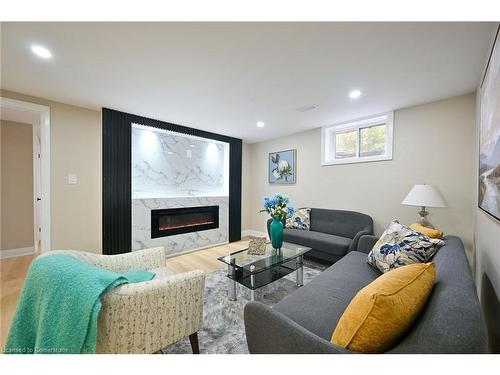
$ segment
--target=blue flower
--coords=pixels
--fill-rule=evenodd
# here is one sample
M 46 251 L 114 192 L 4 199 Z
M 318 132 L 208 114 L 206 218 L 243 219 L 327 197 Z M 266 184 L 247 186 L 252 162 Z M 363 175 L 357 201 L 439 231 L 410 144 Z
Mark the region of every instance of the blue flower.
M 291 217 L 294 214 L 295 210 L 293 207 L 287 207 L 287 217 Z
M 264 207 L 265 209 L 269 209 L 271 205 L 271 203 L 270 199 L 266 197 L 265 199 L 264 197 Z

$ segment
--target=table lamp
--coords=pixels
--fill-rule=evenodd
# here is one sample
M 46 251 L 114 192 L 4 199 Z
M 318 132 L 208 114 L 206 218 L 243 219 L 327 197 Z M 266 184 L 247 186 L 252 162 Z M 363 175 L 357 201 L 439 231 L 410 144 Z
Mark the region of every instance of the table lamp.
M 403 205 L 419 206 L 421 209 L 418 213 L 420 216 L 418 222 L 423 226 L 430 228 L 434 228 L 425 217 L 430 213 L 426 209 L 426 207 L 447 207 L 446 203 L 443 198 L 439 192 L 434 186 L 425 184 L 416 184 L 411 190 L 402 202 Z

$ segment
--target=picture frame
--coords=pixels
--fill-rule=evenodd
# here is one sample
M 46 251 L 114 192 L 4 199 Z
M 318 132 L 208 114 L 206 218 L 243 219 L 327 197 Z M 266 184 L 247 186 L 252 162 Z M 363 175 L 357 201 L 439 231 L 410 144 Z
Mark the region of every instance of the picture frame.
M 298 150 L 294 149 L 272 152 L 268 154 L 268 184 L 295 184 L 297 171 L 296 166 L 296 159 L 297 151 Z
M 478 207 L 483 211 L 496 220 L 500 221 L 500 107 L 498 104 L 500 100 L 500 46 L 497 32 L 497 36 L 493 46 L 483 79 L 480 90 L 479 148 L 478 185 Z

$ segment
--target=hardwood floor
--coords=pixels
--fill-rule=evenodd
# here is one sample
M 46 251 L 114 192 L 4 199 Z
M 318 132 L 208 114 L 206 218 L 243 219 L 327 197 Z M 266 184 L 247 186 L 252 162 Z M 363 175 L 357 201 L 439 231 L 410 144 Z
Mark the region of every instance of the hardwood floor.
M 243 240 L 241 241 L 235 242 L 202 250 L 187 254 L 177 256 L 167 259 L 167 266 L 177 273 L 191 271 L 191 270 L 200 269 L 208 273 L 223 268 L 224 264 L 216 259 L 219 257 L 238 251 L 248 247 L 248 240 Z
M 0 323 L 1 349 L 3 349 L 10 325 L 16 306 L 19 294 L 22 288 L 29 266 L 36 255 L 28 255 L 14 258 L 0 260 Z
M 0 260 L 0 329 L 1 349 L 3 349 L 7 336 L 10 325 L 17 303 L 18 297 L 23 285 L 30 264 L 35 257 L 34 255 L 33 255 Z M 243 240 L 237 242 L 213 247 L 173 257 L 167 259 L 167 266 L 178 273 L 198 269 L 200 269 L 207 273 L 223 268 L 224 264 L 217 260 L 218 257 L 246 248 L 249 241 Z

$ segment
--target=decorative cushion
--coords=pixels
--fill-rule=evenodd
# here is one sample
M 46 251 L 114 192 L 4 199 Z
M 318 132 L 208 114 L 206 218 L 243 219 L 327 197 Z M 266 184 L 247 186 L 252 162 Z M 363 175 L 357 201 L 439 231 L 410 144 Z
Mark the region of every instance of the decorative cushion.
M 432 239 L 442 239 L 444 235 L 443 231 L 426 227 L 425 227 L 418 223 L 414 223 L 409 226 L 413 230 L 421 233 Z
M 289 228 L 305 230 L 310 230 L 310 214 L 311 208 L 298 208 L 291 217 L 286 220 L 286 228 Z
M 424 264 L 414 264 L 402 267 L 379 277 L 358 292 L 351 301 L 341 317 L 332 335 L 331 342 L 342 347 L 356 352 L 371 353 L 377 353 L 384 352 L 396 345 L 398 341 L 411 326 L 424 306 L 432 290 L 435 279 L 435 266 L 433 262 Z
M 423 263 L 428 262 L 439 248 L 445 244 L 443 240 L 435 239 L 431 239 L 425 235 L 407 227 L 394 220 L 384 232 L 368 255 L 367 262 L 381 271 L 385 273 L 395 268 L 415 263 Z
M 260 237 L 250 236 L 250 239 L 247 253 L 250 255 L 261 255 L 265 254 L 266 248 L 266 237 Z

